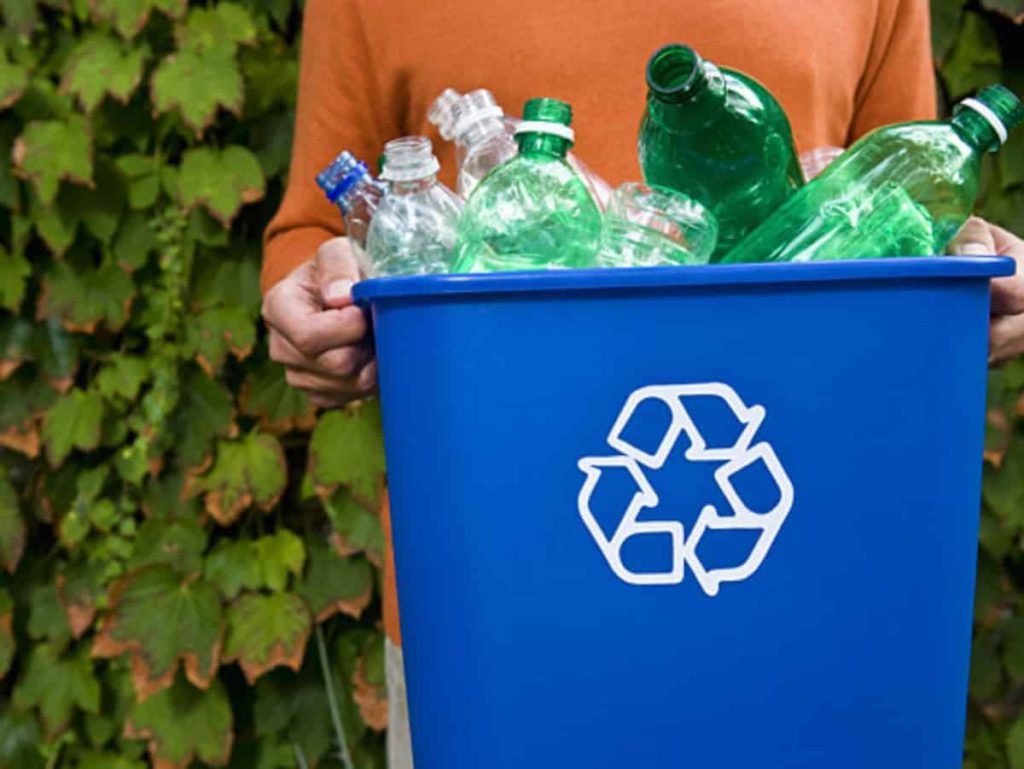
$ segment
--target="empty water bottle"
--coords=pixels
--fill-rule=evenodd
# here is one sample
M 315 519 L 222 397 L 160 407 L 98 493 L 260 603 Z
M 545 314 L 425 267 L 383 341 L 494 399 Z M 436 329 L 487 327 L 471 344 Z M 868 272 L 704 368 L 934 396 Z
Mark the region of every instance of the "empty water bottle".
M 382 179 L 388 183 L 388 189 L 369 227 L 367 245 L 375 276 L 449 272 L 458 220 L 462 210 L 462 200 L 437 180 L 439 164 L 428 138 L 415 136 L 396 139 L 385 144 Z
M 514 117 L 506 116 L 490 91 L 481 88 L 462 95 L 449 87 L 436 99 L 428 112 L 428 120 L 437 127 L 443 139 L 455 142 L 458 166 L 457 192 L 467 199 L 478 183 L 494 168 L 518 154 L 518 146 L 515 139 L 516 127 L 519 121 Z M 611 187 L 570 151 L 566 157 L 567 162 L 582 178 L 599 206 L 604 209 L 611 197 Z
M 778 207 L 804 183 L 794 146 L 790 126 L 783 109 L 763 85 L 742 73 L 713 65 L 687 46 L 673 44 L 656 51 L 647 65 L 648 98 L 639 136 L 639 153 L 645 181 L 686 193 L 708 206 L 717 218 L 720 229 L 715 259 L 719 258 Z
M 316 181 L 330 201 L 338 207 L 342 215 L 346 234 L 353 246 L 362 271 L 368 275 L 372 271 L 366 251 L 367 235 L 370 224 L 386 191 L 386 185 L 374 178 L 365 164 L 346 151 L 342 151 L 329 166 L 316 176 Z
M 626 183 L 617 188 L 604 215 L 604 226 L 601 249 L 596 264 L 606 267 L 626 267 L 707 264 L 715 248 L 718 232 L 717 221 L 706 207 L 689 197 L 674 190 L 635 183 Z
M 1009 132 L 1024 121 L 1024 103 L 1007 88 L 998 85 L 983 89 L 976 97 L 959 102 L 951 120 L 913 122 L 882 127 L 863 137 L 788 201 L 725 257 L 727 262 L 810 261 L 940 254 L 971 214 L 979 189 L 982 155 L 996 151 L 1008 137 Z

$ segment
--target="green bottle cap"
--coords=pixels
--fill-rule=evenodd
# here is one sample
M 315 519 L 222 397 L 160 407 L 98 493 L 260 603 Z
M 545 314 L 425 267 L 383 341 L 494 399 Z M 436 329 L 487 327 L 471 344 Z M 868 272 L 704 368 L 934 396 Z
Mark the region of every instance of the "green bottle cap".
M 663 101 L 672 102 L 682 101 L 691 97 L 703 89 L 707 82 L 707 77 L 703 60 L 691 47 L 679 44 L 669 44 L 656 51 L 648 61 L 646 72 L 647 84 L 651 94 Z
M 979 114 L 991 125 L 1001 143 L 1005 143 L 1010 132 L 1024 121 L 1024 104 L 1018 96 L 1005 86 L 996 84 L 982 89 L 975 97 L 962 100 L 957 106 L 956 113 L 967 108 Z

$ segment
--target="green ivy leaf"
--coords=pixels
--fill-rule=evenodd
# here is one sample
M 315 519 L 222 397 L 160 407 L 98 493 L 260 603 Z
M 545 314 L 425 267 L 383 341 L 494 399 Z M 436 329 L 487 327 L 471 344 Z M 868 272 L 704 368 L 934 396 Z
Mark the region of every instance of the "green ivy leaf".
M 192 8 L 184 24 L 178 27 L 176 37 L 179 48 L 200 51 L 222 48 L 234 53 L 239 45 L 250 45 L 256 42 L 257 29 L 248 11 L 242 6 L 228 2 L 222 2 L 211 8 Z
M 181 204 L 190 208 L 201 204 L 227 228 L 243 204 L 255 202 L 264 196 L 264 177 L 258 161 L 250 151 L 241 146 L 231 145 L 221 151 L 205 146 L 186 151 L 179 169 L 178 187 Z
M 5 589 L 0 589 L 0 681 L 7 675 L 16 652 L 16 642 L 13 629 L 13 615 L 14 605 L 9 593 Z M 0 748 L 0 756 L 5 752 Z
M 0 464 L 0 565 L 11 574 L 15 572 L 23 554 L 26 540 L 26 527 L 21 511 L 16 491 L 10 481 L 6 467 Z
M 62 566 L 58 574 L 56 583 L 58 599 L 63 609 L 67 623 L 73 637 L 78 640 L 91 626 L 95 617 L 97 605 L 103 592 L 101 585 L 103 576 L 101 566 L 80 558 L 73 563 Z
M 112 36 L 96 32 L 85 37 L 76 44 L 65 64 L 61 89 L 74 94 L 85 113 L 93 112 L 107 93 L 123 103 L 127 102 L 141 81 L 147 51 L 143 48 L 127 48 Z
M 120 329 L 128 318 L 135 291 L 134 282 L 116 264 L 110 263 L 97 269 L 76 269 L 64 262 L 56 262 L 43 278 L 43 288 L 36 312 L 40 318 L 52 317 L 61 319 L 63 326 L 70 331 L 92 333 L 100 323 L 115 331 Z
M 201 579 L 182 579 L 174 568 L 166 564 L 154 564 L 129 573 L 114 586 L 110 600 L 111 610 L 94 642 L 92 652 L 94 656 L 111 657 L 131 653 L 133 682 L 139 699 L 145 699 L 172 686 L 180 660 L 190 682 L 203 689 L 210 688 L 218 665 L 219 647 L 223 623 L 220 599 L 212 585 Z
M 29 213 L 35 230 L 55 257 L 60 257 L 65 254 L 74 241 L 79 219 L 73 213 L 67 210 L 59 192 L 57 198 L 50 206 L 43 205 L 34 195 L 29 199 Z
M 984 86 L 1001 81 L 1002 73 L 1002 59 L 997 37 L 991 25 L 982 13 L 968 12 L 964 14 L 961 30 L 951 51 L 942 66 L 941 73 L 946 84 L 951 98 L 958 99 Z
M 19 254 L 10 254 L 0 245 L 0 307 L 15 312 L 19 310 L 24 294 L 27 281 L 31 274 L 31 264 Z
M 155 110 L 161 114 L 177 108 L 186 124 L 200 137 L 211 124 L 220 107 L 239 115 L 244 103 L 244 95 L 242 78 L 231 49 L 215 48 L 201 51 L 189 49 L 180 50 L 166 57 L 158 66 L 152 78 L 151 95 Z
M 185 481 L 182 471 L 178 470 L 165 473 L 157 478 L 148 478 L 141 502 L 141 506 L 146 515 L 151 517 L 183 519 L 188 518 L 200 518 L 201 511 L 197 500 L 183 500 Z
M 256 340 L 256 326 L 254 317 L 246 309 L 236 306 L 216 307 L 189 316 L 186 321 L 184 348 L 188 354 L 194 356 L 196 360 L 211 377 L 215 376 L 226 360 L 229 353 L 239 360 L 244 360 L 251 352 Z
M 212 379 L 196 368 L 190 368 L 182 379 L 181 393 L 182 397 L 177 411 L 171 421 L 175 450 L 181 463 L 188 468 L 203 466 L 211 459 L 214 438 L 227 437 L 234 433 L 234 410 L 231 394 L 219 382 Z
M 383 566 L 383 555 L 385 541 L 379 515 L 354 500 L 342 488 L 323 501 L 325 510 L 331 522 L 334 533 L 332 540 L 339 554 L 347 555 L 365 552 L 370 561 L 379 567 Z
M 294 430 L 310 430 L 316 425 L 316 410 L 304 392 L 289 386 L 285 379 L 283 366 L 267 359 L 256 368 L 251 370 L 244 383 L 240 395 L 240 402 L 243 413 L 258 417 L 261 429 L 267 432 L 278 434 Z
M 284 669 L 276 669 L 258 680 L 255 691 L 254 722 L 258 734 L 279 734 L 300 747 L 306 756 L 315 757 L 323 755 L 331 746 L 331 728 L 328 704 L 319 668 L 314 655 L 310 654 L 299 675 Z M 357 728 L 350 728 L 350 721 L 346 720 L 343 724 L 347 736 L 351 741 L 361 736 Z M 344 709 L 349 704 L 347 697 L 341 696 L 338 704 Z
M 272 535 L 262 537 L 254 541 L 255 555 L 260 566 L 262 578 L 262 586 L 276 592 L 282 591 L 286 588 L 289 575 L 301 576 L 306 557 L 304 542 L 295 533 L 281 527 Z
M 322 416 L 310 440 L 309 455 L 309 467 L 311 475 L 323 494 L 330 495 L 340 484 L 358 499 L 376 509 L 379 505 L 385 469 L 385 465 L 379 406 L 377 400 L 370 400 L 353 409 L 329 411 Z
M 76 388 L 66 395 L 61 396 L 46 415 L 43 426 L 42 437 L 45 444 L 49 461 L 52 466 L 60 465 L 74 447 L 86 452 L 96 448 L 99 444 L 104 407 L 102 396 L 98 392 L 84 391 Z
M 27 633 L 32 640 L 39 641 L 48 640 L 55 649 L 61 650 L 67 646 L 71 639 L 70 629 L 60 601 L 57 587 L 54 581 L 34 586 L 29 593 L 29 617 L 27 625 Z
M 207 252 L 204 248 L 200 253 L 200 262 L 196 265 L 189 295 L 190 305 L 196 312 L 217 307 L 236 307 L 251 313 L 250 317 L 255 318 L 259 311 L 262 299 L 259 283 L 259 258 L 230 258 L 221 252 Z M 202 218 L 213 224 L 222 239 L 227 233 L 199 209 L 192 212 L 190 219 Z
M 142 212 L 132 211 L 126 215 L 113 243 L 113 254 L 120 268 L 126 271 L 130 272 L 145 266 L 149 256 L 157 250 L 158 244 L 156 233 L 152 229 L 147 218 Z
M 109 22 L 122 36 L 130 39 L 139 33 L 146 24 L 152 10 L 156 9 L 173 18 L 182 17 L 187 7 L 187 0 L 89 0 L 94 17 Z
M 339 612 L 358 620 L 371 601 L 373 590 L 373 570 L 365 559 L 358 557 L 341 558 L 335 550 L 322 541 L 309 542 L 309 568 L 299 592 L 311 607 L 318 623 L 323 622 Z
M 35 325 L 32 342 L 32 357 L 54 389 L 64 393 L 71 385 L 72 379 L 78 368 L 79 338 L 65 330 L 57 319 L 48 319 Z
M 159 194 L 159 165 L 155 158 L 137 154 L 130 154 L 119 157 L 115 163 L 118 169 L 128 180 L 128 198 L 130 207 L 135 210 L 143 210 L 152 206 L 156 201 Z
M 183 576 L 198 574 L 203 566 L 202 553 L 206 547 L 207 537 L 202 526 L 195 519 L 149 519 L 144 522 L 136 535 L 133 553 L 127 564 L 127 569 L 134 569 L 148 565 L 162 563 L 172 566 Z
M 301 668 L 307 642 L 311 629 L 311 617 L 305 603 L 296 595 L 289 593 L 266 594 L 248 593 L 243 595 L 230 606 L 227 613 L 228 625 L 224 650 L 224 663 L 238 662 L 251 686 L 267 671 L 278 666 L 285 666 L 297 671 Z
M 197 690 L 179 678 L 173 685 L 136 705 L 125 728 L 126 737 L 147 739 L 149 752 L 154 766 L 169 769 L 187 769 L 195 759 L 217 767 L 226 764 L 230 756 L 233 739 L 233 719 L 230 703 L 223 687 L 216 679 L 206 691 Z
M 57 648 L 52 644 L 43 644 L 32 648 L 26 667 L 13 692 L 13 704 L 20 709 L 38 708 L 47 735 L 52 738 L 64 730 L 77 710 L 93 713 L 99 712 L 100 692 L 99 684 L 94 676 L 91 662 L 83 650 L 62 658 Z
M 14 104 L 21 96 L 29 82 L 29 73 L 28 68 L 18 63 L 14 63 L 9 60 L 6 51 L 0 48 L 0 112 Z
M 116 231 L 125 207 L 126 195 L 124 180 L 114 165 L 104 158 L 99 158 L 95 165 L 94 183 L 91 189 L 79 187 L 63 187 L 58 194 L 58 202 L 64 212 L 69 212 L 65 217 L 82 223 L 86 230 L 105 245 L 110 244 Z
M 35 184 L 40 200 L 45 204 L 51 203 L 55 198 L 61 179 L 88 186 L 92 183 L 93 169 L 91 138 L 84 118 L 73 114 L 65 121 L 52 120 L 32 122 L 27 125 L 24 132 L 15 142 L 12 156 L 18 173 Z
M 236 441 L 221 441 L 218 446 L 214 464 L 209 473 L 196 481 L 193 491 L 205 493 L 205 510 L 222 526 L 229 526 L 249 507 L 255 505 L 267 512 L 274 507 L 285 488 L 287 465 L 281 446 L 272 435 L 252 433 Z
M 147 379 L 150 373 L 150 366 L 147 358 L 131 356 L 119 353 L 114 355 L 110 362 L 103 367 L 98 374 L 95 381 L 96 387 L 101 394 L 110 401 L 117 397 L 130 401 L 135 400 L 143 384 Z
M 206 559 L 204 574 L 206 579 L 217 587 L 223 596 L 229 600 L 233 599 L 244 590 L 256 590 L 263 586 L 262 571 L 253 542 L 249 540 L 235 541 L 226 539 L 218 542 Z

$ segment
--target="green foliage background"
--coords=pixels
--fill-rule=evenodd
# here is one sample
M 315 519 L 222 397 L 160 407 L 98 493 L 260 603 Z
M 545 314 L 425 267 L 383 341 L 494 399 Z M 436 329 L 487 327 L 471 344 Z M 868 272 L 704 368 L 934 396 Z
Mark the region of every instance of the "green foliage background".
M 382 537 L 376 514 L 384 474 L 375 405 L 317 416 L 302 395 L 288 390 L 280 368 L 267 360 L 259 318 L 260 233 L 280 199 L 291 139 L 301 7 L 296 0 L 239 0 L 198 4 L 183 0 L 0 0 L 0 424 L 0 767 L 101 769 L 331 766 L 382 767 L 384 714 L 379 592 Z M 992 374 L 978 601 L 966 767 L 1024 769 L 1024 432 L 1024 366 L 1015 364 Z M 1024 0 L 932 0 L 940 92 L 946 103 L 995 80 L 1024 93 Z M 1024 137 L 1020 133 L 987 169 L 981 212 L 1024 233 Z

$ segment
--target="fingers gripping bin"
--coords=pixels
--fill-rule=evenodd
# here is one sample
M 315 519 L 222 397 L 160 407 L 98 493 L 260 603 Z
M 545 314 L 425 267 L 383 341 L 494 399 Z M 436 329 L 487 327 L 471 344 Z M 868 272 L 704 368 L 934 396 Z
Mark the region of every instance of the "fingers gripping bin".
M 608 768 L 803 769 L 955 769 L 960 766 L 966 701 L 980 485 L 990 277 L 1012 273 L 1009 259 L 952 258 L 373 279 L 356 286 L 357 299 L 372 308 L 378 357 L 416 769 Z

